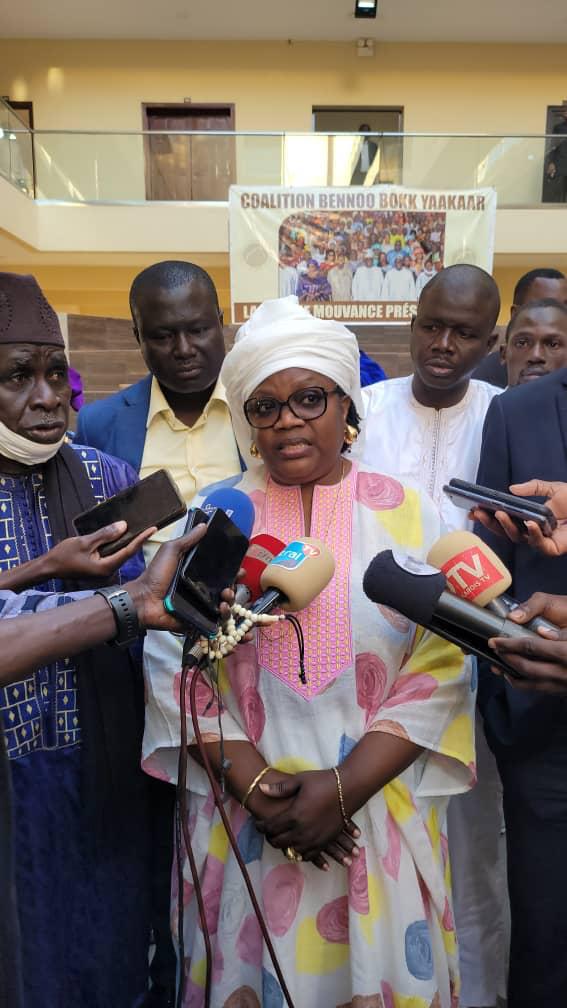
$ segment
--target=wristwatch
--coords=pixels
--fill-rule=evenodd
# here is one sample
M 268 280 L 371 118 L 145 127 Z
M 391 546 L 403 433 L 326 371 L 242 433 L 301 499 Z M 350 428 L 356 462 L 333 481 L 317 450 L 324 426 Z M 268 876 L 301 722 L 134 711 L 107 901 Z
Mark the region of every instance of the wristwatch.
M 96 589 L 95 593 L 103 596 L 112 610 L 115 618 L 117 632 L 115 637 L 110 643 L 116 646 L 128 646 L 134 643 L 140 634 L 141 630 L 136 609 L 130 595 L 124 588 L 114 586 Z

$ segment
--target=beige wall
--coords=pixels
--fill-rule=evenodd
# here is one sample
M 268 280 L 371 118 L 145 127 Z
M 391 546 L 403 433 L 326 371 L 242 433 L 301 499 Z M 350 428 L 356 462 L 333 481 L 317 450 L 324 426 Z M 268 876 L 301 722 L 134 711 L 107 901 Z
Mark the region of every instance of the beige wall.
M 0 94 L 33 101 L 37 129 L 140 130 L 142 101 L 234 102 L 237 130 L 310 130 L 312 105 L 403 105 L 405 131 L 540 133 L 545 128 L 546 106 L 567 99 L 567 45 L 547 46 L 377 44 L 375 58 L 357 58 L 354 44 L 314 43 L 122 42 L 96 41 L 0 40 Z M 126 317 L 128 284 L 144 262 L 112 266 L 112 253 L 108 254 L 109 266 L 67 263 L 45 265 L 6 255 L 1 267 L 35 271 L 56 307 L 63 311 Z M 534 264 L 565 267 L 563 213 L 549 210 L 536 224 L 518 215 L 516 232 L 507 223 L 503 245 L 497 232 L 496 278 L 503 293 L 502 322 L 507 317 L 512 288 L 519 275 Z M 137 138 L 117 140 L 112 151 L 106 148 L 108 169 L 118 184 L 123 172 L 128 183 L 143 191 L 143 165 Z M 42 247 L 36 224 L 21 196 L 14 220 L 3 211 L 2 226 L 31 246 Z M 440 142 L 428 146 L 425 162 L 418 148 L 405 149 L 405 166 L 435 173 L 436 180 L 447 157 Z M 222 304 L 228 309 L 228 268 L 225 257 L 226 235 L 212 244 L 225 263 L 210 269 L 219 285 Z M 187 230 L 186 256 L 201 262 L 211 227 Z M 121 243 L 141 253 L 148 250 L 146 217 L 141 231 L 122 230 Z M 63 219 L 44 233 L 49 248 L 57 248 L 68 229 Z M 536 173 L 525 184 L 539 190 L 540 169 L 526 145 L 525 169 Z M 77 141 L 86 171 L 92 164 L 96 139 Z M 258 171 L 258 156 L 239 155 L 239 165 L 250 162 Z M 80 210 L 86 231 L 91 231 L 89 210 Z M 105 233 L 89 248 L 108 248 Z M 137 176 L 132 170 L 132 149 L 136 149 Z M 226 228 L 224 220 L 215 220 L 215 228 Z M 499 264 L 500 253 L 507 255 L 507 265 Z M 168 251 L 180 254 L 172 240 Z M 51 151 L 64 142 L 51 140 Z M 148 251 L 149 260 L 163 257 Z M 165 231 L 172 239 L 176 228 Z
M 37 278 L 49 301 L 58 311 L 73 314 L 121 318 L 129 318 L 128 293 L 133 279 L 146 263 L 128 265 L 86 266 L 30 265 L 24 262 L 2 262 L 1 269 L 16 272 L 32 272 Z M 520 276 L 530 268 L 530 263 L 521 266 L 495 268 L 494 276 L 501 292 L 502 306 L 499 323 L 504 325 L 508 321 L 513 289 Z M 190 258 L 208 270 L 216 285 L 221 307 L 225 312 L 225 322 L 231 322 L 229 264 L 212 265 L 197 255 Z M 153 257 L 148 257 L 148 266 Z M 560 267 L 567 272 L 567 266 Z
M 405 109 L 404 127 L 408 131 L 543 132 L 546 106 L 567 99 L 567 45 L 551 45 L 377 44 L 375 58 L 358 58 L 353 43 L 274 43 L 9 40 L 0 42 L 0 94 L 34 101 L 35 123 L 38 129 L 140 129 L 142 101 L 178 101 L 235 102 L 237 130 L 311 130 L 311 105 L 402 105 Z
M 567 46 L 377 44 L 374 58 L 358 58 L 354 43 L 277 43 L 9 40 L 0 42 L 0 94 L 9 94 L 13 99 L 33 101 L 37 130 L 139 130 L 142 126 L 141 102 L 234 102 L 237 130 L 310 131 L 312 105 L 404 106 L 404 130 L 411 132 L 541 133 L 545 127 L 547 105 L 560 103 L 567 95 Z M 404 141 L 404 185 L 426 187 L 498 185 L 505 204 L 540 202 L 543 146 L 539 141 L 505 141 L 494 150 L 493 141 L 430 142 Z M 36 137 L 38 196 L 51 199 L 143 200 L 145 195 L 143 146 L 139 136 Z M 282 153 L 278 141 L 240 140 L 235 149 L 238 182 L 278 184 Z
M 87 266 L 30 265 L 19 263 L 1 263 L 2 270 L 18 272 L 33 272 L 50 302 L 57 311 L 70 314 L 123 318 L 129 318 L 128 294 L 133 279 L 147 263 L 127 265 Z M 212 266 L 198 256 L 192 256 L 190 260 L 204 267 L 211 275 L 217 288 L 220 304 L 225 313 L 225 322 L 230 323 L 229 264 Z M 148 257 L 148 265 L 153 261 L 158 261 L 161 256 Z

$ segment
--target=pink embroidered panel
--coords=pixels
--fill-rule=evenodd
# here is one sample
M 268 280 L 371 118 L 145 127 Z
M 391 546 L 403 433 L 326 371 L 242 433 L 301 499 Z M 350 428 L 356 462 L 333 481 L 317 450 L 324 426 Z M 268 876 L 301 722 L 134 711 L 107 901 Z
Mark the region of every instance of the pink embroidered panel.
M 352 544 L 352 517 L 357 468 L 353 465 L 350 472 L 343 481 L 340 493 L 337 485 L 314 487 L 310 535 L 324 541 L 334 555 L 336 566 L 334 577 L 324 591 L 298 617 L 304 633 L 306 685 L 299 678 L 299 651 L 295 632 L 288 622 L 261 629 L 258 635 L 258 654 L 260 666 L 266 669 L 307 700 L 320 693 L 347 668 L 353 664 L 353 654 L 350 615 L 350 564 Z M 300 488 L 286 487 L 269 480 L 264 505 L 262 528 L 286 542 L 304 534 L 304 526 Z

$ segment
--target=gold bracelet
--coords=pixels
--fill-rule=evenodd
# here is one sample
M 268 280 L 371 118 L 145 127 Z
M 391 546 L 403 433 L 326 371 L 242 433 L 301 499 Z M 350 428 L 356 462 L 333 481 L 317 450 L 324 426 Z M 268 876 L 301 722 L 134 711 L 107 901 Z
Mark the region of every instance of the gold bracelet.
M 267 765 L 256 775 L 247 790 L 241 802 L 241 807 L 246 809 L 247 807 L 246 803 L 254 790 L 268 771 L 272 769 L 271 765 Z
M 349 821 L 346 814 L 343 795 L 342 784 L 339 770 L 337 766 L 335 766 L 332 768 L 336 778 L 339 805 L 344 824 L 348 827 Z

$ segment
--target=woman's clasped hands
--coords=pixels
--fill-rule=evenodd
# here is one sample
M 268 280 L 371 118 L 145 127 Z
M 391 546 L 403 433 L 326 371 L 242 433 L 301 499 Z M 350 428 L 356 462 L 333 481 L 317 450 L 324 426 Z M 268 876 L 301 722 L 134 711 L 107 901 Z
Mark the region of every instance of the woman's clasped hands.
M 281 850 L 291 860 L 311 861 L 317 868 L 325 871 L 329 870 L 328 856 L 348 869 L 360 852 L 356 842 L 361 832 L 352 820 L 343 820 L 338 794 L 336 777 L 333 769 L 289 774 L 273 771 L 262 780 L 256 790 L 255 801 L 250 803 L 250 810 L 256 821 L 256 827 L 273 847 Z

